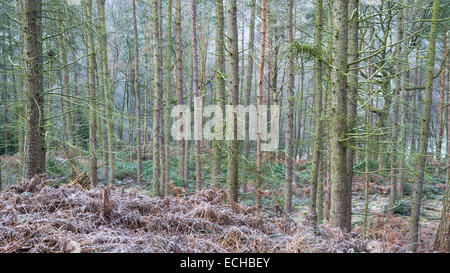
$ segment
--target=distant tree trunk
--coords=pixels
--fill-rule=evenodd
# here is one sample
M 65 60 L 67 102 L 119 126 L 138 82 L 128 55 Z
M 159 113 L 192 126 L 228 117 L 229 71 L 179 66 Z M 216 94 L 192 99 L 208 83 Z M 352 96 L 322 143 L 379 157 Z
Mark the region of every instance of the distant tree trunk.
M 305 87 L 304 80 L 305 76 L 304 65 L 304 57 L 302 54 L 300 57 L 300 100 L 298 108 L 298 120 L 297 127 L 298 125 L 296 154 L 297 154 L 300 159 L 303 155 L 302 130 L 303 107 L 304 101 L 304 85 Z
M 446 171 L 447 175 L 446 180 L 446 191 L 445 198 L 443 202 L 443 207 L 441 215 L 441 218 L 436 237 L 434 244 L 434 250 L 443 252 L 448 253 L 450 252 L 450 92 L 447 95 L 447 115 L 446 150 L 446 156 L 447 160 L 446 167 Z M 445 39 L 447 39 L 447 33 L 446 31 Z M 450 90 L 450 84 L 448 81 L 449 87 L 449 92 Z M 445 85 L 445 77 L 443 82 Z M 449 71 L 450 74 L 450 68 Z
M 182 30 L 181 23 L 181 0 L 176 0 L 175 24 L 176 30 L 176 69 L 177 101 L 179 105 L 183 105 L 184 101 L 183 96 L 183 75 L 182 52 L 182 38 L 181 34 Z M 185 165 L 184 161 L 185 157 L 185 140 L 183 139 L 178 142 L 179 150 L 179 156 L 178 158 L 179 162 L 178 166 L 180 179 L 184 180 L 185 176 Z M 185 128 L 180 128 L 180 132 L 182 135 Z M 178 117 L 181 118 L 182 114 Z
M 162 46 L 161 41 L 159 8 L 160 0 L 153 0 L 152 9 L 152 18 L 153 48 L 154 86 L 154 119 L 153 124 L 154 128 L 153 130 L 154 134 L 153 155 L 153 196 L 161 196 L 160 186 L 161 172 L 161 158 L 160 154 L 161 138 L 161 116 L 162 94 L 163 93 L 161 79 L 162 81 L 162 66 L 160 54 L 162 53 L 161 48 Z
M 61 20 L 61 16 L 60 14 L 62 11 L 60 6 L 58 6 L 57 15 L 57 27 L 60 34 L 58 37 L 58 41 L 60 53 L 60 57 L 62 73 L 63 81 L 63 89 L 65 97 L 64 101 L 65 103 L 66 112 L 65 116 L 66 120 L 65 122 L 66 128 L 66 134 L 67 138 L 68 146 L 74 145 L 73 140 L 72 118 L 71 105 L 70 91 L 69 84 L 69 78 L 67 66 L 67 57 L 66 46 L 64 41 L 63 30 L 63 25 Z
M 6 154 L 8 153 L 8 131 L 7 127 L 8 121 L 8 106 L 7 108 L 8 102 L 8 78 L 6 54 L 6 29 L 4 28 L 2 29 L 3 35 L 3 39 L 2 52 L 4 52 L 3 57 L 3 90 L 1 98 L 2 100 L 2 104 L 4 105 L 3 110 L 3 116 L 1 121 L 3 122 L 3 129 L 2 127 L 3 135 L 3 153 Z
M 407 104 L 408 92 L 406 92 L 405 88 L 407 81 L 409 84 L 409 71 L 403 72 L 405 67 L 409 67 L 408 60 L 408 53 L 405 53 L 400 56 L 400 64 L 401 62 L 400 71 L 401 71 L 400 78 L 401 91 L 400 96 L 400 113 L 401 117 L 400 124 L 400 140 L 399 151 L 400 155 L 399 176 L 399 181 L 397 189 L 398 194 L 398 198 L 403 198 L 403 181 L 405 181 L 406 171 L 406 158 L 405 154 L 407 137 L 407 125 L 408 113 Z M 403 24 L 402 29 L 406 26 L 407 21 L 404 10 L 400 8 L 399 13 L 402 13 L 402 17 L 403 19 L 401 23 Z M 408 33 L 404 31 L 402 31 L 403 37 L 402 46 L 406 44 Z
M 331 193 L 330 224 L 347 231 L 351 229 L 346 218 L 349 208 L 346 200 L 348 192 L 346 170 L 346 155 L 347 149 L 344 141 L 346 133 L 347 109 L 347 60 L 348 38 L 348 1 L 344 0 L 333 1 L 333 33 L 332 66 L 333 66 L 331 78 L 333 85 L 331 95 L 331 159 Z
M 322 107 L 322 65 L 319 55 L 314 60 L 314 76 L 315 102 L 314 117 L 315 121 L 314 134 L 314 143 L 310 182 L 310 214 L 316 215 L 317 182 L 319 178 L 319 168 L 321 157 L 321 135 L 322 127 L 321 123 Z M 322 51 L 322 34 L 323 0 L 316 0 L 315 23 L 315 38 L 314 45 L 318 53 Z
M 95 50 L 96 54 L 98 52 L 94 61 L 94 68 L 96 80 L 96 89 L 100 91 L 100 92 L 97 96 L 98 101 L 102 102 L 101 105 L 104 106 L 100 111 L 100 109 L 96 111 L 97 135 L 97 145 L 98 157 L 103 157 L 104 163 L 104 175 L 107 180 L 109 176 L 109 164 L 107 148 L 107 127 L 103 120 L 106 116 L 106 93 L 104 92 L 103 79 L 103 68 L 102 63 L 104 51 L 103 53 L 102 49 L 101 24 L 101 20 L 98 16 L 101 12 L 101 5 L 100 1 L 97 1 L 97 13 L 92 16 L 99 19 L 93 21 L 95 27 L 97 32 L 93 35 L 97 35 L 97 39 L 98 39 Z
M 227 49 L 229 54 L 227 54 L 228 60 L 227 62 L 228 66 L 229 80 L 228 84 L 229 92 L 229 105 L 236 107 L 238 105 L 239 93 L 239 55 L 238 44 L 237 21 L 237 7 L 236 0 L 227 0 L 226 11 L 227 39 Z M 228 197 L 232 200 L 236 202 L 238 201 L 238 152 L 237 129 L 237 118 L 235 114 L 233 114 L 233 140 L 228 140 L 228 154 L 227 177 Z
M 137 153 L 137 183 L 141 185 L 142 183 L 142 155 L 141 150 L 142 152 L 141 141 L 141 130 L 140 128 L 141 124 L 140 111 L 141 107 L 140 104 L 139 79 L 139 59 L 138 36 L 137 28 L 136 11 L 136 1 L 132 0 L 133 29 L 134 31 L 134 53 L 135 57 L 134 70 L 134 84 L 136 100 L 136 125 L 137 123 L 136 131 Z
M 95 51 L 93 35 L 92 30 L 92 0 L 84 0 L 85 6 L 86 25 L 87 35 L 87 40 L 88 74 L 89 105 L 90 112 L 90 116 L 89 120 L 90 124 L 89 137 L 89 146 L 91 161 L 90 178 L 92 187 L 96 187 L 98 183 L 97 157 L 96 153 L 97 147 L 97 139 L 96 135 L 97 133 L 96 110 L 96 96 L 95 73 L 94 67 L 95 63 Z
M 441 218 L 435 240 L 434 245 L 434 249 L 441 252 L 450 253 L 450 181 L 450 163 L 449 156 L 447 156 L 447 174 L 446 191 L 445 198 L 443 202 L 443 208 L 441 214 Z M 450 148 L 449 150 L 450 145 L 448 145 L 447 150 L 448 155 L 450 152 Z M 450 135 L 450 130 L 447 128 L 447 135 Z M 447 136 L 447 144 L 450 140 Z M 447 104 L 450 103 L 448 100 Z M 450 126 L 447 127 L 450 128 Z
M 288 41 L 290 49 L 288 59 L 289 74 L 288 81 L 288 106 L 286 136 L 285 170 L 286 169 L 285 181 L 286 185 L 285 196 L 284 209 L 286 213 L 290 214 L 292 210 L 292 193 L 293 171 L 293 150 L 294 116 L 294 104 L 295 96 L 294 98 L 295 78 L 295 59 L 293 47 L 294 38 L 293 13 L 293 0 L 288 0 L 287 7 L 287 31 Z
M 172 59 L 172 0 L 168 0 L 168 8 L 167 33 L 167 37 L 166 64 L 166 77 L 165 82 L 166 86 L 165 100 L 164 117 L 166 130 L 164 136 L 164 155 L 165 159 L 164 174 L 164 195 L 168 197 L 168 193 L 169 189 L 168 186 L 170 171 L 170 162 L 169 158 L 170 154 L 170 124 L 170 119 L 171 93 L 172 87 L 171 83 Z
M 18 81 L 19 94 L 18 99 L 25 101 L 25 79 L 24 74 L 25 68 L 24 63 L 24 46 L 20 46 L 19 55 Z M 19 129 L 18 138 L 19 143 L 18 144 L 18 149 L 19 155 L 24 156 L 25 138 L 25 125 L 21 124 Z M 22 5 L 21 1 L 17 1 L 17 10 L 18 18 L 22 18 L 21 15 Z M 24 35 L 21 29 L 19 29 L 19 42 L 24 45 Z
M 329 113 L 331 108 L 331 92 L 326 92 L 325 94 L 324 113 L 327 113 L 326 118 L 328 130 L 327 131 L 327 149 L 326 164 L 327 181 L 326 190 L 324 190 L 326 194 L 324 199 L 324 212 L 323 216 L 328 222 L 330 219 L 331 197 L 331 133 L 331 124 L 330 120 L 331 114 Z M 333 43 L 333 37 L 332 33 L 333 25 L 333 15 L 330 9 L 327 16 L 328 39 L 327 44 L 327 51 L 332 53 Z M 332 77 L 332 68 L 328 66 L 327 73 L 327 79 L 328 77 L 327 88 L 328 90 L 332 90 L 333 86 Z M 330 64 L 332 61 L 332 56 L 333 55 L 329 54 L 328 61 Z M 330 8 L 332 7 L 329 5 Z
M 78 64 L 75 62 L 74 61 L 73 68 L 73 82 L 72 80 L 73 86 L 73 94 L 75 97 L 79 97 L 80 96 L 79 91 L 77 83 L 76 85 L 78 78 Z M 76 108 L 73 114 L 73 123 L 75 127 L 75 132 L 79 131 L 78 130 L 80 116 L 79 118 L 79 112 Z M 72 51 L 72 59 L 75 60 L 76 60 L 76 53 L 73 49 Z M 78 139 L 75 134 L 74 139 L 74 145 L 77 145 L 78 143 Z
M 364 177 L 365 181 L 364 192 L 364 206 L 363 225 L 362 223 L 363 231 L 363 238 L 366 239 L 367 228 L 368 224 L 369 208 L 369 190 L 370 182 L 369 163 L 370 155 L 369 151 L 370 147 L 370 139 L 371 121 L 370 102 L 366 107 L 366 111 L 365 115 L 366 119 L 366 127 L 365 134 L 366 132 L 365 143 L 364 159 L 365 167 L 365 173 Z M 368 92 L 369 97 L 371 96 L 372 90 L 370 85 Z M 371 71 L 372 67 L 369 67 L 369 78 L 371 75 Z
M 348 110 L 347 134 L 354 134 L 356 130 L 357 122 L 358 83 L 358 76 L 359 70 L 357 60 L 358 62 L 359 42 L 359 0 L 349 0 L 348 15 L 350 22 L 348 33 L 349 38 L 348 41 L 348 57 L 349 69 L 351 69 L 348 76 L 348 87 L 349 87 L 347 112 Z M 351 147 L 357 144 L 353 141 L 349 141 L 348 144 L 346 163 L 346 173 L 347 177 L 346 188 L 346 203 L 347 211 L 346 218 L 346 227 L 351 229 L 351 221 L 352 193 L 353 171 L 355 152 L 355 148 Z
M 16 102 L 13 108 L 13 118 L 16 120 L 20 120 L 19 112 L 18 95 L 18 87 L 16 75 L 16 70 L 13 69 L 11 73 L 12 79 L 13 100 Z M 8 37 L 8 46 L 9 54 L 14 57 L 14 54 L 15 50 L 13 46 L 13 34 L 14 34 L 10 27 L 10 23 L 8 20 L 7 25 L 8 30 L 9 28 Z M 13 129 L 13 133 L 15 137 L 16 141 L 15 140 L 14 151 L 15 153 L 19 153 L 21 152 L 16 149 L 20 146 L 20 144 L 16 142 L 20 141 L 20 134 L 21 128 L 20 123 Z
M 194 109 L 194 120 L 196 115 L 195 113 L 199 113 L 199 118 L 201 119 L 202 112 L 201 109 L 202 99 L 199 94 L 199 84 L 198 61 L 198 55 L 197 50 L 198 46 L 197 37 L 197 7 L 196 0 L 191 0 L 192 26 L 192 47 L 193 83 Z M 201 137 L 195 131 L 202 128 L 194 128 L 194 140 L 195 154 L 196 176 L 196 187 L 199 191 L 201 187 L 201 173 L 200 150 L 200 139 L 197 138 Z
M 413 105 L 411 111 L 412 116 L 411 127 L 411 134 L 410 155 L 414 155 L 416 152 L 416 118 L 417 114 L 416 112 L 417 104 L 419 99 L 418 97 L 419 95 L 416 90 L 414 90 L 412 95 Z M 419 57 L 419 48 L 417 48 L 416 53 L 415 63 L 418 64 L 415 70 L 414 81 L 415 86 L 417 86 L 420 84 L 419 73 L 421 65 Z
M 107 127 L 108 156 L 109 173 L 109 183 L 115 184 L 115 170 L 114 147 L 114 123 L 112 114 L 114 110 L 114 91 L 109 91 L 109 68 L 108 64 L 107 41 L 106 19 L 105 6 L 105 0 L 98 0 L 99 4 L 101 36 L 100 46 L 101 52 L 101 63 L 103 75 L 102 74 L 105 102 L 106 106 L 105 111 Z
M 413 197 L 413 204 L 410 219 L 409 242 L 409 250 L 415 252 L 417 249 L 419 226 L 420 211 L 422 196 L 422 191 L 428 143 L 429 125 L 430 121 L 433 80 L 434 66 L 436 47 L 437 21 L 439 10 L 439 0 L 433 0 L 432 17 L 429 40 L 428 59 L 426 77 L 424 103 L 424 107 L 422 115 L 422 130 L 419 142 L 417 170 L 417 176 L 414 184 Z
M 190 176 L 190 170 L 189 166 L 190 162 L 191 146 L 191 141 L 186 139 L 185 144 L 185 149 L 184 170 L 184 176 L 185 180 L 184 182 L 187 188 L 188 184 L 189 186 Z M 189 108 L 191 112 L 192 111 L 193 99 L 193 75 L 192 58 L 190 58 L 191 62 L 189 68 L 190 66 L 189 73 L 189 86 L 188 91 L 189 89 L 188 96 L 187 100 L 188 102 L 188 110 Z M 192 125 L 193 124 L 188 124 L 188 128 L 185 129 L 188 130 L 192 130 L 190 129 Z
M 221 106 L 223 111 L 225 107 L 224 99 L 225 81 L 225 47 L 224 24 L 224 5 L 223 0 L 216 0 L 215 3 L 216 18 L 215 23 L 216 30 L 215 47 L 215 71 L 216 95 L 216 99 L 217 103 Z M 214 140 L 213 146 L 215 159 L 212 168 L 212 182 L 215 186 L 222 178 L 222 171 L 221 167 L 223 154 L 222 156 L 221 146 L 223 146 L 223 141 Z
M 262 123 L 262 113 L 261 109 L 263 94 L 262 92 L 264 76 L 264 64 L 266 40 L 266 0 L 261 0 L 261 37 L 260 56 L 260 60 L 258 78 L 257 103 L 257 161 L 257 174 L 256 172 L 257 190 L 256 194 L 257 200 L 257 206 L 260 214 L 262 210 L 262 156 L 261 145 Z
M 403 30 L 403 13 L 401 8 L 398 13 L 398 20 L 397 42 L 398 44 L 396 53 L 398 60 L 396 68 L 397 70 L 396 86 L 394 91 L 393 102 L 394 103 L 393 110 L 392 135 L 391 163 L 391 195 L 389 201 L 388 208 L 390 213 L 393 214 L 394 212 L 393 208 L 397 200 L 398 168 L 398 138 L 399 132 L 398 128 L 399 118 L 399 110 L 401 102 L 401 93 L 402 95 L 401 84 L 402 66 L 401 64 L 402 60 L 401 55 L 403 54 L 402 50 Z
M 437 147 L 436 156 L 440 163 L 441 159 L 441 154 L 443 137 L 444 127 L 444 111 L 445 105 L 444 107 L 445 91 L 445 83 L 446 67 L 445 65 L 441 73 L 441 77 L 440 96 L 440 100 L 439 131 Z M 446 31 L 444 36 L 443 47 L 443 56 L 446 56 L 447 52 L 447 35 L 448 31 Z
M 26 112 L 24 158 L 23 170 L 25 178 L 32 178 L 35 174 L 45 173 L 45 140 L 44 115 L 43 73 L 42 40 L 42 0 L 20 0 L 18 3 L 20 20 L 22 23 L 20 26 L 21 35 L 23 39 L 24 84 L 26 96 Z
M 273 66 L 272 59 L 272 46 L 271 23 L 271 8 L 270 4 L 271 4 L 270 0 L 266 0 L 267 9 L 266 10 L 266 37 L 267 53 L 266 60 L 267 64 L 266 81 L 267 90 L 265 94 L 266 98 L 266 104 L 268 108 L 266 113 L 267 117 L 267 126 L 268 130 L 271 130 L 271 114 L 270 107 L 272 104 L 272 64 Z M 264 152 L 264 154 L 269 161 L 272 160 L 272 152 Z
M 131 64 L 127 62 L 127 71 L 125 79 L 125 91 L 127 94 L 127 109 L 128 129 L 128 145 L 130 148 L 133 144 L 133 132 L 132 128 L 134 128 L 134 120 L 132 110 L 132 93 L 131 86 L 129 78 L 131 73 Z M 130 160 L 132 160 L 132 154 L 131 149 L 130 150 Z

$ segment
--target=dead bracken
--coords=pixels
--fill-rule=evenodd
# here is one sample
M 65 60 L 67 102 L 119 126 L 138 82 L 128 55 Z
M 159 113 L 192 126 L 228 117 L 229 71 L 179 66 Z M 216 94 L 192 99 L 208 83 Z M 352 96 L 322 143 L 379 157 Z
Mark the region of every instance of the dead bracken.
M 226 202 L 226 192 L 218 189 L 206 189 L 194 195 L 184 197 L 152 198 L 134 189 L 128 192 L 116 187 L 98 187 L 87 191 L 78 185 L 69 185 L 57 186 L 42 175 L 23 181 L 0 194 L 0 252 L 70 252 L 74 253 L 111 252 L 247 252 L 255 253 L 268 252 L 366 252 L 368 241 L 364 241 L 355 233 L 348 234 L 324 225 L 314 228 L 306 224 L 298 224 L 292 220 L 274 216 L 261 219 L 255 211 L 236 204 L 229 206 Z M 383 241 L 375 251 L 380 252 L 385 245 Z

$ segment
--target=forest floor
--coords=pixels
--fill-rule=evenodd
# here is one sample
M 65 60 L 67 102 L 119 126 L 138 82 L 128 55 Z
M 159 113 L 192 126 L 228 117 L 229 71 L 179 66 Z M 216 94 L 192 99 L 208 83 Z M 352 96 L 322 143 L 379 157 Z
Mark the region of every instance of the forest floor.
M 312 225 L 302 208 L 298 214 L 290 218 L 285 217 L 278 211 L 266 210 L 260 218 L 255 207 L 236 204 L 231 206 L 227 204 L 225 191 L 217 189 L 206 189 L 200 192 L 182 197 L 158 198 L 150 198 L 147 192 L 134 187 L 103 186 L 92 189 L 83 189 L 82 185 L 59 184 L 43 175 L 21 182 L 6 189 L 0 196 L 0 252 L 164 252 L 292 252 L 296 253 L 317 252 L 407 252 L 407 218 L 399 216 L 391 216 L 380 213 L 371 217 L 366 241 L 362 239 L 358 218 L 355 217 L 355 232 L 347 234 L 323 224 L 319 226 Z M 420 239 L 419 252 L 431 252 L 433 241 L 437 225 L 439 201 L 425 200 L 424 207 L 426 212 L 423 217 Z M 371 195 L 371 211 L 382 211 L 387 197 L 381 194 Z M 359 211 L 362 205 L 361 198 L 355 194 L 354 211 Z

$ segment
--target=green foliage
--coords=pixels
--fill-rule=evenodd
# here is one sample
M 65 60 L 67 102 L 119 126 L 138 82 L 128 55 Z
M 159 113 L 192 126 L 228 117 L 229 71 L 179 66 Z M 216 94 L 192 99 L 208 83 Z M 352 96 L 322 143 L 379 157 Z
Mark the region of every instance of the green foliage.
M 83 114 L 81 110 L 76 110 L 75 113 L 77 115 L 78 119 L 78 123 L 74 125 L 74 129 L 75 139 L 79 144 L 81 146 L 85 149 L 88 149 L 89 135 L 89 121 L 85 115 Z
M 413 192 L 412 185 L 410 183 L 406 182 L 402 182 L 403 194 L 403 195 L 407 196 L 411 196 Z
M 422 196 L 428 199 L 434 199 L 436 194 L 440 193 L 439 192 L 438 189 L 433 186 L 434 185 L 428 185 L 428 184 L 423 186 L 423 194 Z
M 445 173 L 445 167 L 439 168 L 436 166 L 432 166 L 431 164 L 427 164 L 426 170 L 424 178 L 425 182 L 431 184 L 444 184 L 446 183 L 445 178 L 445 176 L 441 174 Z M 444 166 L 445 166 L 445 164 L 441 164 Z
M 359 163 L 354 167 L 355 172 L 365 172 L 366 170 L 366 163 L 367 162 L 363 161 Z M 378 170 L 378 162 L 377 162 L 373 160 L 369 160 L 368 163 L 369 170 L 370 172 L 374 172 L 374 171 Z
M 46 161 L 46 172 L 50 175 L 56 177 L 65 177 L 65 178 L 69 177 L 70 173 L 70 166 L 68 160 L 60 160 L 53 158 L 48 158 Z
M 128 162 L 120 161 L 116 163 L 115 178 L 118 180 L 123 180 L 126 178 L 130 178 L 136 180 L 137 170 L 137 164 L 133 162 Z
M 151 181 L 153 170 L 153 162 L 151 161 L 143 161 L 142 164 L 142 172 L 143 180 L 149 182 L 147 181 Z M 136 175 L 137 173 L 137 163 L 134 163 L 136 171 Z
M 117 161 L 116 164 L 115 176 L 117 180 L 123 180 L 127 178 L 132 179 L 137 182 L 137 163 L 135 162 Z M 152 165 L 152 161 L 143 161 L 142 164 L 143 174 L 142 172 L 143 180 L 146 181 L 151 181 L 152 175 L 153 166 Z
M 399 200 L 401 201 L 397 201 L 394 207 L 394 213 L 397 214 L 404 216 L 408 216 L 411 214 L 412 206 L 412 202 L 409 200 Z
M 303 55 L 307 54 L 315 58 L 318 58 L 325 63 L 328 64 L 328 59 L 327 61 L 328 54 L 325 50 L 321 50 L 315 47 L 314 45 L 310 44 L 301 43 L 295 40 L 291 46 L 290 50 L 292 50 L 297 54 Z
M 298 173 L 298 183 L 301 184 L 308 184 L 310 180 L 310 179 L 312 164 L 311 162 L 307 162 L 297 167 Z

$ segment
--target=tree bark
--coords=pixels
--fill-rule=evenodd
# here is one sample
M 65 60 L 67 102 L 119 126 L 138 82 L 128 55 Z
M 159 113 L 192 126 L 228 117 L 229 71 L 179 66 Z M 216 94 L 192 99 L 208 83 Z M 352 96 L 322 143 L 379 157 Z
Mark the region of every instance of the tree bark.
M 358 62 L 359 42 L 359 0 L 350 0 L 348 8 L 349 25 L 348 36 L 348 57 L 349 69 L 351 69 L 348 76 L 348 85 L 349 89 L 348 98 L 348 104 L 347 109 L 348 113 L 347 130 L 348 137 L 355 133 L 357 124 L 357 113 L 358 91 L 358 76 L 359 70 L 357 60 Z M 348 144 L 346 163 L 346 174 L 347 178 L 346 183 L 346 223 L 347 231 L 351 231 L 351 221 L 352 217 L 351 213 L 352 203 L 352 193 L 353 171 L 355 152 L 355 142 L 350 140 Z
M 153 124 L 154 128 L 153 151 L 153 195 L 159 197 L 161 196 L 160 186 L 161 174 L 161 157 L 160 153 L 161 145 L 161 110 L 163 89 L 162 88 L 162 58 L 160 57 L 162 44 L 161 46 L 160 18 L 159 9 L 160 0 L 153 0 L 152 7 L 152 22 L 153 44 L 153 56 L 154 78 L 154 117 Z
M 434 250 L 442 252 L 449 253 L 450 251 L 450 144 L 450 92 L 448 92 L 447 97 L 447 116 L 446 149 L 446 159 L 447 157 L 446 170 L 447 175 L 446 178 L 446 193 L 445 198 L 443 202 L 443 207 L 441 215 L 441 218 L 436 237 L 434 244 Z M 444 80 L 441 84 L 445 85 L 445 77 Z M 446 31 L 445 39 L 447 39 L 447 33 Z M 450 90 L 450 85 L 448 81 L 449 87 Z M 449 71 L 450 74 L 450 68 Z
M 171 119 L 170 120 L 171 93 L 172 87 L 171 82 L 172 60 L 172 0 L 168 0 L 168 6 L 167 33 L 167 37 L 166 64 L 166 80 L 165 78 L 166 85 L 165 102 L 164 117 L 166 128 L 164 136 L 164 154 L 165 159 L 164 174 L 164 195 L 168 197 L 168 193 L 169 189 L 168 186 L 170 171 L 170 163 L 169 159 L 170 153 L 170 137 Z
M 399 61 L 397 62 L 396 69 L 397 76 L 396 77 L 396 85 L 393 98 L 393 111 L 392 134 L 391 164 L 391 195 L 389 200 L 388 209 L 391 214 L 395 213 L 393 209 L 397 200 L 398 168 L 398 138 L 399 132 L 398 128 L 399 118 L 399 110 L 401 102 L 401 96 L 402 92 L 401 83 L 402 68 L 401 64 L 402 60 L 401 55 L 403 54 L 402 50 L 403 30 L 403 13 L 401 8 L 398 13 L 398 18 L 397 22 L 398 26 L 397 37 L 397 50 L 396 54 Z
M 319 177 L 319 168 L 321 157 L 320 150 L 321 152 L 321 133 L 322 127 L 321 123 L 322 107 L 322 64 L 319 56 L 316 56 L 314 60 L 314 77 L 315 101 L 314 118 L 315 122 L 314 135 L 313 154 L 310 181 L 310 214 L 316 215 L 317 184 Z M 314 45 L 318 53 L 322 51 L 322 36 L 323 0 L 316 0 L 315 27 L 315 38 Z
M 228 60 L 227 62 L 228 66 L 229 79 L 228 86 L 229 100 L 228 104 L 235 107 L 238 105 L 239 91 L 239 54 L 238 45 L 237 22 L 237 7 L 236 0 L 227 0 L 226 11 L 227 40 Z M 238 152 L 237 129 L 237 119 L 236 114 L 233 114 L 233 140 L 228 140 L 228 155 L 227 176 L 228 198 L 236 202 L 238 201 Z
M 253 70 L 254 64 L 253 60 L 254 56 L 255 24 L 256 16 L 256 0 L 251 0 L 251 15 L 249 28 L 248 47 L 248 56 L 247 71 L 245 87 L 245 104 L 246 106 L 250 105 L 253 80 Z M 247 112 L 245 115 L 245 130 L 244 153 L 244 158 L 249 160 L 250 147 L 249 138 L 249 115 Z M 242 188 L 245 193 L 247 191 L 248 173 L 248 168 L 244 166 L 242 177 Z
M 90 118 L 89 119 L 90 123 L 89 138 L 89 146 L 91 161 L 90 178 L 92 187 L 96 187 L 98 183 L 97 157 L 96 153 L 97 147 L 97 130 L 96 111 L 95 111 L 97 99 L 96 98 L 95 72 L 94 68 L 95 62 L 95 53 L 94 40 L 92 30 L 92 0 L 84 0 L 85 6 L 86 25 L 87 35 L 87 45 L 88 67 L 88 81 Z
M 441 154 L 443 137 L 444 127 L 444 111 L 445 105 L 444 107 L 445 93 L 445 84 L 446 66 L 444 66 L 443 70 L 441 73 L 441 77 L 440 96 L 439 127 L 438 141 L 437 146 L 436 157 L 439 161 L 440 163 L 442 155 Z M 444 36 L 443 47 L 443 56 L 446 56 L 447 52 L 447 35 L 448 31 L 446 31 Z
M 195 112 L 196 113 L 200 113 L 198 117 L 201 119 L 201 115 L 202 111 L 201 109 L 202 99 L 199 94 L 199 83 L 198 60 L 198 54 L 197 50 L 198 46 L 197 37 L 197 7 L 196 0 L 191 0 L 192 25 L 191 26 L 192 49 L 193 83 L 194 109 L 194 116 L 196 116 Z M 196 171 L 196 187 L 198 191 L 201 189 L 201 173 L 200 150 L 200 137 L 199 133 L 194 132 L 195 161 Z M 202 128 L 197 128 L 193 131 L 200 129 Z
M 428 143 L 429 126 L 431 113 L 431 105 L 433 81 L 434 66 L 436 47 L 437 21 L 439 10 L 439 0 L 433 0 L 432 17 L 429 41 L 425 88 L 424 105 L 422 116 L 422 127 L 419 142 L 417 166 L 417 176 L 414 184 L 411 216 L 410 217 L 409 244 L 409 250 L 415 252 L 417 249 L 419 226 L 420 212 L 422 196 L 422 191 Z
M 221 107 L 223 112 L 225 105 L 224 101 L 225 79 L 225 53 L 224 18 L 224 5 L 223 0 L 215 0 L 216 19 L 215 24 L 216 30 L 215 53 L 215 69 L 216 97 L 216 101 Z M 223 141 L 215 140 L 213 144 L 214 152 L 214 165 L 212 168 L 212 182 L 214 186 L 222 179 L 221 168 L 222 160 L 223 154 L 222 156 L 221 146 L 223 146 Z
M 112 114 L 114 110 L 114 91 L 109 91 L 109 69 L 108 62 L 107 39 L 106 21 L 105 4 L 105 0 L 96 0 L 100 2 L 99 3 L 101 38 L 100 42 L 102 74 L 104 94 L 106 106 L 105 107 L 105 113 L 107 122 L 107 137 L 108 149 L 109 183 L 115 184 L 115 176 L 114 141 L 114 123 Z
M 25 128 L 24 161 L 23 170 L 25 178 L 31 178 L 37 174 L 45 173 L 45 158 L 46 154 L 45 141 L 44 114 L 43 74 L 42 39 L 42 0 L 21 0 L 19 3 L 19 12 L 21 24 L 20 29 L 23 42 L 24 84 L 26 96 L 26 113 Z
M 294 106 L 295 70 L 295 57 L 293 47 L 294 38 L 293 13 L 293 0 L 288 0 L 287 7 L 288 18 L 287 19 L 287 29 L 288 41 L 290 49 L 288 60 L 289 73 L 288 88 L 288 106 L 286 136 L 285 170 L 285 184 L 286 182 L 284 210 L 288 214 L 290 214 L 292 210 L 292 193 L 293 171 L 293 148 L 294 118 Z
M 183 74 L 182 51 L 182 38 L 181 34 L 182 30 L 181 23 L 181 0 L 176 0 L 175 22 L 176 32 L 176 71 L 177 101 L 179 105 L 183 105 L 184 101 L 183 88 Z M 183 139 L 178 142 L 179 149 L 178 154 L 179 152 L 178 162 L 179 178 L 184 181 L 185 165 L 184 161 L 185 157 L 185 140 Z M 180 128 L 180 132 L 182 135 L 184 128 Z M 179 118 L 183 118 L 181 112 Z
M 2 52 L 4 52 L 3 57 L 3 89 L 1 97 L 2 102 L 3 106 L 3 115 L 1 120 L 3 123 L 2 129 L 3 147 L 1 145 L 0 147 L 3 148 L 3 152 L 4 154 L 8 154 L 9 139 L 8 135 L 8 131 L 9 131 L 7 127 L 8 123 L 8 106 L 7 108 L 8 102 L 8 78 L 6 54 L 6 28 L 2 28 L 3 35 L 2 36 L 3 39 Z
M 339 227 L 343 230 L 349 230 L 352 228 L 348 224 L 346 218 L 349 208 L 346 200 L 348 192 L 346 170 L 346 156 L 347 148 L 344 140 L 346 135 L 347 107 L 347 70 L 348 29 L 348 1 L 344 0 L 337 0 L 333 2 L 333 29 L 332 68 L 331 79 L 333 83 L 331 93 L 331 159 L 331 194 L 330 223 L 332 226 Z
M 257 104 L 257 162 L 257 171 L 256 175 L 257 189 L 256 193 L 258 210 L 261 214 L 262 208 L 262 153 L 261 149 L 262 117 L 261 106 L 263 97 L 262 88 L 263 90 L 264 70 L 265 55 L 266 39 L 266 0 L 261 0 L 261 37 L 260 56 L 260 60 L 258 76 Z
M 141 122 L 141 117 L 140 111 L 141 107 L 139 87 L 139 59 L 138 36 L 137 28 L 136 11 L 136 1 L 132 0 L 132 13 L 133 19 L 134 41 L 134 53 L 135 57 L 134 64 L 134 84 L 136 100 L 136 121 L 137 127 L 136 125 L 137 159 L 137 182 L 140 186 L 142 183 L 142 155 L 141 150 L 142 152 L 141 141 L 141 128 L 140 130 Z

